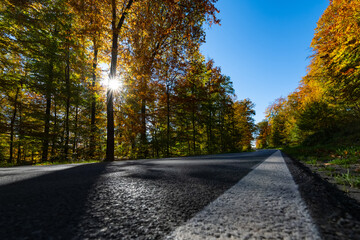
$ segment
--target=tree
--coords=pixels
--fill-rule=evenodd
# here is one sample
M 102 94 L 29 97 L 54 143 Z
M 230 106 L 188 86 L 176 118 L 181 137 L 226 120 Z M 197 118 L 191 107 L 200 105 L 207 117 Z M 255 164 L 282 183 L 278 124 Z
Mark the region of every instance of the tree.
M 251 148 L 253 138 L 254 140 L 253 134 L 255 130 L 255 126 L 253 117 L 255 114 L 254 108 L 256 104 L 252 103 L 250 99 L 245 99 L 241 101 L 236 101 L 234 104 L 234 111 L 235 125 L 237 130 L 238 128 L 238 134 L 240 137 L 237 141 L 238 145 L 243 149 L 240 150 L 250 150 Z
M 119 35 L 124 23 L 126 17 L 133 3 L 133 0 L 130 0 L 123 2 L 123 7 L 121 11 L 120 18 L 118 16 L 118 4 L 117 0 L 111 0 L 112 14 L 112 19 L 111 23 L 112 29 L 112 37 L 111 58 L 110 73 L 109 77 L 111 81 L 117 78 L 116 73 L 118 53 L 118 47 Z M 114 124 L 113 101 L 113 91 L 110 87 L 107 90 L 107 138 L 106 157 L 105 161 L 114 161 Z
M 257 127 L 258 135 L 256 139 L 256 147 L 261 149 L 262 148 L 266 148 L 269 146 L 268 142 L 269 128 L 269 124 L 267 120 L 263 120 L 257 124 Z
M 93 0 L 22 1 L 15 5 L 13 0 L 6 0 L 0 3 L 0 54 L 0 103 L 0 160 L 14 164 L 59 161 L 67 162 L 90 158 L 98 159 L 103 158 L 111 162 L 117 156 L 134 158 L 145 157 L 157 157 L 235 151 L 235 140 L 239 149 L 249 144 L 246 137 L 253 121 L 249 109 L 236 102 L 230 78 L 222 74 L 220 67 L 216 67 L 212 60 L 206 61 L 200 52 L 200 46 L 205 40 L 204 24 L 218 23 L 213 0 L 190 1 L 158 0 L 113 0 L 104 2 Z M 118 80 L 117 72 L 121 72 L 123 87 L 117 92 L 99 85 L 104 78 L 100 72 L 104 63 L 110 64 L 109 80 Z
M 332 0 L 319 21 L 316 29 L 314 38 L 311 45 L 315 53 L 310 67 L 318 74 L 311 74 L 313 80 L 325 82 L 326 88 L 337 93 L 337 95 L 349 105 L 353 105 L 359 106 L 360 94 L 359 95 L 360 83 L 359 79 L 360 73 L 360 69 L 357 67 L 360 59 L 359 50 L 360 52 L 360 25 L 359 27 L 360 14 L 358 10 L 360 7 L 360 2 L 355 0 Z

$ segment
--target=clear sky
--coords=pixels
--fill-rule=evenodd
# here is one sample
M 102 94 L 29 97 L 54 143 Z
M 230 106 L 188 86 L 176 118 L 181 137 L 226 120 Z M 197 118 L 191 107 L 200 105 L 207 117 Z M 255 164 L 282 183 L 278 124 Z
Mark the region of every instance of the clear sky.
M 276 98 L 285 97 L 297 88 L 301 79 L 306 73 L 306 69 L 309 63 L 309 57 L 312 53 L 310 46 L 318 20 L 329 4 L 329 0 L 303 0 L 299 1 L 289 0 L 219 0 L 216 5 L 220 12 L 218 16 L 221 20 L 221 26 L 213 26 L 206 30 L 206 42 L 202 47 L 202 52 L 207 59 L 211 58 L 215 60 L 215 65 L 221 67 L 223 74 L 230 76 L 238 99 L 250 98 L 256 105 L 256 112 L 255 121 L 259 122 L 265 118 L 265 110 Z

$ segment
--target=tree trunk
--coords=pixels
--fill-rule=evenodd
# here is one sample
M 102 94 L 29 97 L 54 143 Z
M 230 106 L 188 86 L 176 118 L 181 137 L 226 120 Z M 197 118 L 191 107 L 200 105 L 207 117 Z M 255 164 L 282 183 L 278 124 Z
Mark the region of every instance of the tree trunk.
M 18 138 L 19 136 L 18 145 L 18 149 L 17 160 L 17 164 L 21 164 L 21 145 L 23 137 L 22 130 L 21 131 L 22 123 L 22 116 L 21 118 L 22 113 L 22 109 L 21 98 L 18 104 L 19 104 L 19 115 L 18 132 Z M 25 149 L 24 152 L 25 154 Z
M 76 158 L 75 158 L 77 161 L 77 156 L 76 152 L 77 148 L 77 142 L 78 126 L 78 104 L 76 105 L 75 116 L 75 123 L 74 130 L 75 128 L 74 132 L 73 147 L 72 151 L 73 155 L 73 159 L 75 155 Z
M 44 130 L 43 148 L 42 155 L 42 162 L 46 162 L 48 159 L 49 136 L 50 124 L 51 103 L 51 90 L 53 79 L 53 64 L 52 60 L 51 60 L 49 68 L 49 81 L 47 82 L 46 91 L 46 109 L 45 113 Z
M 114 161 L 114 125 L 113 106 L 113 94 L 112 90 L 108 89 L 107 92 L 107 142 L 106 157 L 106 161 Z
M 117 25 L 117 11 L 116 0 L 111 0 L 112 12 L 112 41 L 111 58 L 110 75 L 110 79 L 116 78 L 117 57 L 118 53 L 118 37 L 128 11 L 133 3 L 133 0 L 129 0 L 129 1 L 123 12 L 123 13 Z M 107 89 L 107 142 L 106 157 L 105 161 L 114 161 L 114 127 L 113 104 L 113 93 L 111 89 Z
M 143 158 L 147 158 L 148 152 L 147 145 L 147 141 L 146 130 L 147 132 L 146 123 L 146 101 L 143 95 L 143 99 L 141 101 L 141 134 L 140 138 L 141 142 L 141 153 Z
M 14 100 L 14 110 L 11 118 L 10 127 L 10 154 L 9 158 L 8 163 L 13 163 L 13 159 L 14 141 L 14 134 L 15 122 L 17 111 L 17 104 L 19 92 L 20 88 L 18 87 L 17 86 L 16 94 Z
M 57 135 L 55 134 L 53 134 L 52 139 L 51 156 L 51 161 L 53 162 L 55 155 L 55 151 L 57 147 Z M 54 125 L 53 130 L 56 134 L 58 132 L 57 121 L 57 105 L 55 99 L 54 101 Z
M 169 87 L 167 84 L 167 88 L 166 92 L 167 96 L 166 95 L 167 99 L 167 129 L 167 142 L 166 146 L 167 144 L 166 156 L 169 157 L 170 155 L 170 96 Z
M 31 164 L 34 164 L 35 163 L 34 158 L 34 149 L 32 146 L 31 153 Z
M 220 117 L 219 115 L 220 123 L 219 121 L 220 134 L 221 150 L 223 152 L 225 152 L 225 147 L 224 138 L 223 134 L 224 136 L 224 131 L 223 126 L 224 122 L 223 115 L 222 111 L 220 111 Z
M 193 137 L 192 135 L 193 145 L 193 153 L 195 156 L 196 152 L 196 134 L 195 117 L 195 109 L 196 111 L 195 107 L 196 103 L 195 102 L 195 96 L 194 98 L 195 93 L 195 85 L 193 81 L 191 91 L 193 97 L 194 97 L 193 101 L 192 102 L 192 129 Z
M 195 156 L 196 152 L 196 133 L 195 118 L 195 110 L 193 107 L 192 116 L 192 129 L 193 137 L 192 135 L 193 140 L 192 138 L 193 142 L 193 153 Z
M 70 79 L 70 47 L 68 43 L 66 51 L 66 61 L 65 74 L 66 94 L 66 106 L 65 125 L 65 137 L 64 154 L 66 162 L 68 160 L 69 146 L 70 131 L 69 128 L 69 122 L 70 102 L 71 98 Z
M 91 123 L 90 146 L 90 157 L 94 157 L 95 150 L 96 146 L 95 142 L 96 126 L 95 120 L 96 118 L 96 96 L 95 98 L 96 74 L 97 64 L 98 50 L 96 41 L 94 38 L 93 42 L 94 52 L 94 56 L 92 70 L 92 87 L 94 92 L 93 93 L 91 108 Z
M 188 155 L 191 155 L 191 138 L 190 134 L 186 134 L 188 143 Z M 191 128 L 187 122 L 186 130 L 188 130 L 188 128 L 190 133 L 190 127 Z
M 46 101 L 45 121 L 44 132 L 43 149 L 42 158 L 42 162 L 46 162 L 48 159 L 48 154 L 49 138 L 50 120 L 51 101 L 51 95 L 50 93 L 46 94 L 48 95 Z
M 106 157 L 105 161 L 114 161 L 114 126 L 113 103 L 113 92 L 109 87 L 107 90 L 107 140 Z M 116 1 L 112 0 L 112 10 L 113 14 L 112 23 L 112 38 L 111 61 L 110 74 L 109 78 L 112 79 L 116 78 L 117 57 L 118 53 L 118 31 L 116 27 Z
M 212 134 L 212 111 L 211 106 L 209 110 L 209 115 L 208 130 L 209 134 L 208 139 L 209 152 L 210 154 L 213 153 L 213 142 L 212 137 L 213 139 Z

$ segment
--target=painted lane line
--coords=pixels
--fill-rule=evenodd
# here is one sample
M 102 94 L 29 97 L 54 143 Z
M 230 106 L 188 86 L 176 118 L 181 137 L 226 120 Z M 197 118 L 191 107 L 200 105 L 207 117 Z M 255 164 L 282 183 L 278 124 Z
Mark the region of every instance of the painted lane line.
M 278 239 L 321 239 L 317 229 L 311 218 L 306 206 L 301 197 L 297 187 L 285 163 L 280 151 L 277 151 L 231 188 L 187 222 L 176 229 L 165 239 Z

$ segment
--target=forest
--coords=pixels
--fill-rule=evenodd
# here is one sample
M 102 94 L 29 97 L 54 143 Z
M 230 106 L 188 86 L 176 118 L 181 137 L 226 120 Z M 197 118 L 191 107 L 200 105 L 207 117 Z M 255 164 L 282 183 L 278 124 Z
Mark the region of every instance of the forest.
M 293 155 L 319 168 L 319 172 L 327 170 L 329 175 L 333 175 L 341 181 L 345 180 L 351 185 L 360 187 L 360 70 L 360 0 L 331 0 L 329 5 L 319 20 L 311 46 L 313 53 L 306 75 L 301 80 L 298 88 L 286 97 L 277 98 L 266 110 L 266 119 L 257 124 L 258 134 L 256 141 L 258 148 L 268 148 L 281 147 Z M 340 176 L 335 172 L 339 170 Z
M 355 138 L 349 141 L 354 144 L 360 144 L 359 134 L 360 97 L 360 1 L 332 0 L 330 4 L 318 22 L 311 45 L 313 52 L 306 76 L 302 79 L 298 88 L 286 97 L 277 98 L 268 108 L 266 112 L 266 119 L 258 124 L 259 134 L 257 141 L 258 147 L 266 147 L 293 146 L 301 144 L 311 145 L 330 140 L 332 135 L 351 129 Z
M 255 128 L 254 117 L 254 103 L 249 99 L 237 100 L 230 77 L 224 75 L 211 59 L 206 60 L 200 51 L 201 44 L 205 42 L 205 27 L 220 23 L 215 6 L 216 0 L 21 0 L 2 0 L 0 7 L 0 166 L 65 162 L 69 162 L 168 157 L 220 153 L 250 150 Z M 337 69 L 345 82 L 357 78 L 358 68 Z M 333 107 L 349 116 L 357 109 L 354 103 L 343 108 L 337 105 Z M 359 39 L 354 35 L 345 52 L 352 51 Z M 304 89 L 318 88 L 319 84 L 309 85 L 304 82 Z M 322 57 L 313 60 L 314 67 L 318 61 L 329 61 Z M 348 86 L 349 93 L 342 98 L 344 102 L 354 89 Z

